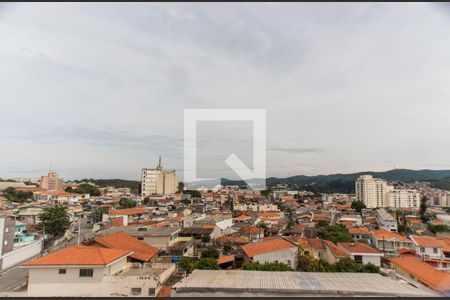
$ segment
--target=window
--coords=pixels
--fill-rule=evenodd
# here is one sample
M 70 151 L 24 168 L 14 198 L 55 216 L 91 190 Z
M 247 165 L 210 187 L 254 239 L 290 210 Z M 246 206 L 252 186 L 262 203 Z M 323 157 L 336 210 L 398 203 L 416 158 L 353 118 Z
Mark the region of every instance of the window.
M 420 251 L 423 252 L 425 252 L 425 248 L 424 247 L 420 247 Z
M 66 274 L 66 269 L 59 269 L 58 273 L 61 274 Z
M 433 253 L 436 254 L 438 253 L 438 249 L 437 248 L 433 248 Z
M 139 240 L 145 240 L 143 239 L 145 238 L 141 237 L 136 238 Z
M 155 296 L 155 288 L 149 288 L 148 293 L 149 296 Z
M 80 277 L 93 277 L 93 269 L 80 269 L 79 276 Z
M 140 288 L 131 288 L 131 294 L 134 295 L 140 295 L 142 291 L 142 289 Z
M 362 264 L 363 262 L 362 256 L 360 255 L 355 255 L 354 257 L 354 261 L 357 263 Z

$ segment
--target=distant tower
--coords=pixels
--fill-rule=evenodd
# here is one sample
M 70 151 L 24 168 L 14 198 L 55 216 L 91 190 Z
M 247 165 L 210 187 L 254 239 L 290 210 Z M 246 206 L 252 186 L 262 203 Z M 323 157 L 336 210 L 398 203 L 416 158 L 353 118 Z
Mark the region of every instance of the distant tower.
M 158 164 L 157 169 L 160 170 L 162 169 L 161 158 L 161 156 L 159 156 L 159 160 Z

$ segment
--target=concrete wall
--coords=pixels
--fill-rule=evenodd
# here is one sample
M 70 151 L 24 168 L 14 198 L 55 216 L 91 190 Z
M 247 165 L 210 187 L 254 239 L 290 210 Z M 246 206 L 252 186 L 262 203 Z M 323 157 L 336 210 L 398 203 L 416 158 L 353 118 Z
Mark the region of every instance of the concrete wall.
M 68 296 L 81 297 L 100 296 L 98 297 L 115 296 L 155 296 L 159 291 L 163 284 L 175 271 L 175 263 L 169 267 L 160 265 L 161 268 L 168 268 L 158 277 L 151 275 L 121 275 L 120 273 L 117 275 L 107 275 L 111 272 L 115 272 L 126 267 L 126 258 L 125 258 L 108 267 L 94 267 L 94 277 L 79 277 L 79 271 L 80 267 L 66 267 L 66 274 L 58 274 L 59 267 L 53 268 L 40 268 L 30 269 L 29 275 L 28 292 L 28 296 L 44 296 L 51 297 L 55 296 L 68 297 Z M 141 288 L 141 293 L 137 295 L 132 295 L 131 288 Z M 158 264 L 152 267 L 159 268 Z
M 257 255 L 256 254 L 253 258 L 253 262 L 257 262 L 264 263 L 268 262 L 269 263 L 277 261 L 281 263 L 284 263 L 290 265 L 294 270 L 297 266 L 297 257 L 298 249 L 295 247 L 292 248 L 279 251 Z
M 31 258 L 40 254 L 42 249 L 42 240 L 38 240 L 25 246 L 14 250 L 3 255 L 1 258 L 2 259 L 1 270 L 5 270 L 12 267 L 17 265 Z

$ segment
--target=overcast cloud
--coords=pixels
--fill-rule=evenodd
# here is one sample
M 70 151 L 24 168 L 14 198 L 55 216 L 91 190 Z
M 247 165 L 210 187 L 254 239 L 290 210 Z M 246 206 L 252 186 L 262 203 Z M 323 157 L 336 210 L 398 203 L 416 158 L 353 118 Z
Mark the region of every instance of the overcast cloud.
M 412 3 L 406 4 L 295 4 L 143 3 L 127 4 L 85 3 L 35 4 L 0 4 L 0 177 L 42 176 L 50 164 L 66 178 L 121 178 L 138 179 L 141 167 L 154 167 L 160 154 L 165 167 L 176 169 L 182 176 L 183 160 L 183 108 L 265 108 L 267 112 L 267 176 L 307 175 L 398 168 L 416 168 L 448 169 L 450 164 L 450 9 L 448 5 Z M 198 159 L 208 166 L 207 175 L 233 177 L 220 157 L 218 152 L 233 149 L 248 163 L 246 135 L 251 135 L 251 129 L 236 126 L 226 135 L 227 124 L 220 129 L 206 130 L 201 138 L 202 154 Z

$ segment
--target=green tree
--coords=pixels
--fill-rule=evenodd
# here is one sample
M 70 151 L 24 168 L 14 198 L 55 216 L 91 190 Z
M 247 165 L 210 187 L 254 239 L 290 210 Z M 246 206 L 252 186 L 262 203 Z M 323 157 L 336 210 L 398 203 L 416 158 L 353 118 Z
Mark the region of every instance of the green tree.
M 262 264 L 258 262 L 253 262 L 255 263 L 248 263 L 243 265 L 242 268 L 243 270 L 264 271 L 294 271 L 289 265 L 282 263 L 278 262 L 266 263 Z
M 100 196 L 101 194 L 100 190 L 95 186 L 87 183 L 81 183 L 79 186 L 74 189 L 73 190 L 74 193 L 84 194 L 88 194 L 92 196 Z
M 203 243 L 207 243 L 211 241 L 211 237 L 208 235 L 203 235 L 202 238 L 201 237 Z
M 323 227 L 321 231 L 319 232 L 318 236 L 323 239 L 328 240 L 335 242 L 351 242 L 353 241 L 352 237 L 343 226 L 339 225 L 328 225 L 324 227 Z
M 327 220 L 319 220 L 318 222 L 318 226 L 320 227 L 324 227 L 330 224 L 329 223 Z
M 19 191 L 12 187 L 9 187 L 4 190 L 2 195 L 7 199 L 12 202 L 18 203 L 22 203 L 26 202 L 30 199 L 32 198 L 33 194 L 32 192 Z
M 366 207 L 366 206 L 362 201 L 358 201 L 354 200 L 356 201 L 352 201 L 351 206 L 351 208 L 356 210 L 357 212 L 361 213 L 363 208 L 364 210 Z
M 214 248 L 208 248 L 207 250 L 203 251 L 202 250 L 201 257 L 204 258 L 212 258 L 216 259 L 219 258 L 220 254 L 218 250 Z
M 195 263 L 192 262 L 190 258 L 186 257 L 182 257 L 179 261 L 178 264 L 178 268 L 183 271 L 187 273 L 193 272 L 192 271 L 195 267 Z
M 339 259 L 339 260 L 335 265 L 337 273 L 338 272 L 358 272 L 360 269 L 358 265 L 355 261 L 348 257 L 346 257 Z
M 194 266 L 195 269 L 208 270 L 219 270 L 220 268 L 217 262 L 216 258 L 210 257 L 203 257 L 205 258 L 201 258 Z
M 39 217 L 40 220 L 39 227 L 41 230 L 45 230 L 45 233 L 55 236 L 59 236 L 65 233 L 65 231 L 69 228 L 70 224 L 69 216 L 67 210 L 69 209 L 65 206 L 59 205 L 54 206 L 46 207 L 42 212 Z
M 187 190 L 182 192 L 185 194 L 187 194 L 191 195 L 192 198 L 201 198 L 201 193 L 199 191 L 195 190 Z
M 121 198 L 119 201 L 119 203 L 120 207 L 125 209 L 127 208 L 131 208 L 136 207 L 137 203 L 136 201 L 128 198 Z
M 430 221 L 429 220 L 428 216 L 426 216 L 427 206 L 427 196 L 425 195 L 423 195 L 421 199 L 420 208 L 419 212 L 421 217 L 421 220 L 424 222 Z
M 332 271 L 332 267 L 329 263 L 322 259 L 319 260 L 312 257 L 308 255 L 299 255 L 298 260 L 297 270 L 299 271 L 310 272 L 330 272 Z
M 427 230 L 428 230 L 434 234 L 438 233 L 439 232 L 450 232 L 450 228 L 448 226 L 442 225 L 438 225 L 428 224 L 427 226 Z
M 231 243 L 228 242 L 224 244 L 223 247 L 223 251 L 227 253 L 233 249 L 233 247 Z

